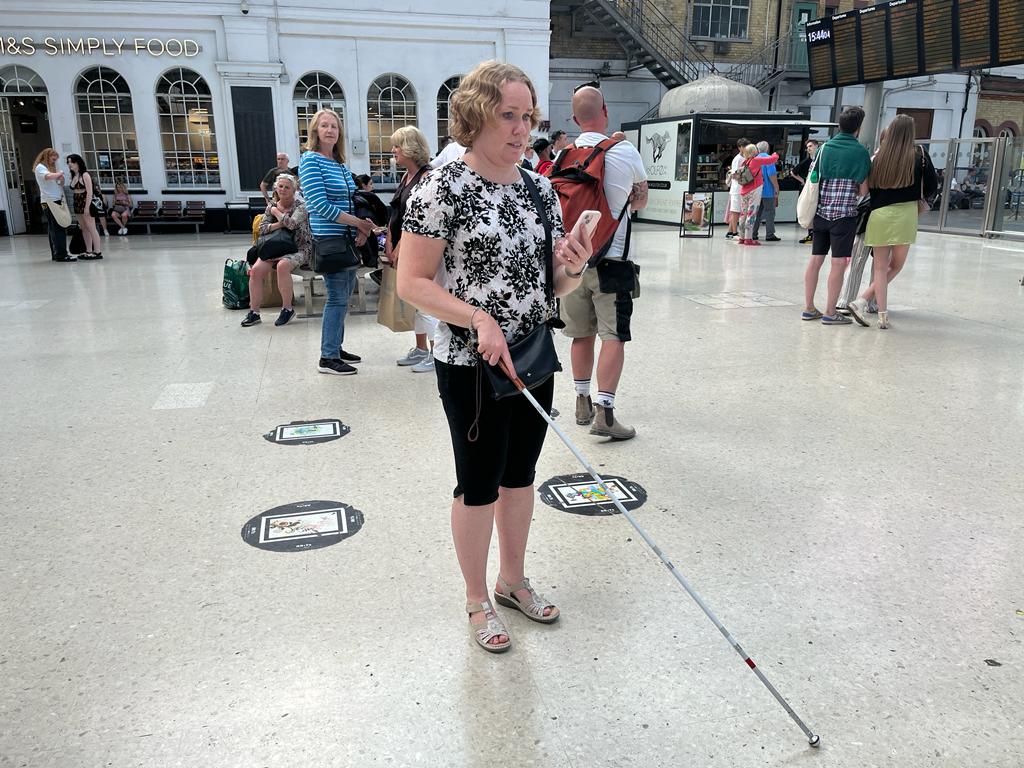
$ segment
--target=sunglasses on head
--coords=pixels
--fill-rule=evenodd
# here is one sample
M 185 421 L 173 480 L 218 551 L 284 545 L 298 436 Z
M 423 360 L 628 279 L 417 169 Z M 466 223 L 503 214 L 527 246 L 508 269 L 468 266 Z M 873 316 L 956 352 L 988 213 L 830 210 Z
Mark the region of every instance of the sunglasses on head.
M 575 93 L 582 89 L 587 87 L 591 87 L 600 90 L 600 83 L 597 81 L 590 81 L 581 84 L 577 86 L 573 89 L 573 93 Z

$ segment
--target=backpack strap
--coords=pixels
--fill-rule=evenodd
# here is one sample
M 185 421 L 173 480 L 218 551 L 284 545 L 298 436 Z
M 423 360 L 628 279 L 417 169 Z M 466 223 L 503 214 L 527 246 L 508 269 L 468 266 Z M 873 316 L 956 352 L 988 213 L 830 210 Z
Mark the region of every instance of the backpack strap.
M 609 138 L 603 140 L 594 146 L 593 150 L 583 163 L 581 168 L 586 169 L 595 158 L 602 152 L 606 152 L 622 141 Z M 575 149 L 581 149 L 573 144 L 560 152 L 556 158 L 551 171 L 551 175 L 553 175 L 562 168 L 562 162 L 567 155 L 570 148 Z

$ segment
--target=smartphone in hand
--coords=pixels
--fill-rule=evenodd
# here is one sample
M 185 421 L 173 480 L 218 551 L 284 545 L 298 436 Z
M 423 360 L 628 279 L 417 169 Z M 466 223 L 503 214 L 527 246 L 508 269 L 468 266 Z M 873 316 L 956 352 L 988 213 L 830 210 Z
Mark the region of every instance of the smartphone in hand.
M 580 214 L 576 223 L 573 228 L 572 233 L 578 240 L 582 240 L 582 232 L 585 230 L 590 238 L 592 239 L 601 217 L 601 212 L 594 210 L 586 210 Z M 590 267 L 591 263 L 589 260 L 580 271 L 580 276 Z

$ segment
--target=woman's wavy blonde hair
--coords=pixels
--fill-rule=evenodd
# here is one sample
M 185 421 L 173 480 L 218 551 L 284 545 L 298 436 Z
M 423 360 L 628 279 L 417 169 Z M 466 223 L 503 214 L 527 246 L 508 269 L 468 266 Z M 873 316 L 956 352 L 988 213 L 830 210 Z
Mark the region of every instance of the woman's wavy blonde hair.
M 425 135 L 417 128 L 413 126 L 404 126 L 395 131 L 391 137 L 391 145 L 399 148 L 405 156 L 412 160 L 419 166 L 425 166 L 430 160 L 430 149 Z
M 318 132 L 319 121 L 325 116 L 333 116 L 337 122 L 339 129 L 338 139 L 333 148 L 332 153 L 335 160 L 340 163 L 345 163 L 345 153 L 344 149 L 345 139 L 344 128 L 340 116 L 333 110 L 324 108 L 315 113 L 309 125 L 306 146 L 307 151 L 320 152 L 320 142 Z
M 535 129 L 540 123 L 540 111 L 537 105 L 537 95 L 534 87 L 528 76 L 519 67 L 509 64 L 492 60 L 480 64 L 462 79 L 459 87 L 450 99 L 450 133 L 458 143 L 470 149 L 485 126 L 495 122 L 495 114 L 502 101 L 501 87 L 508 82 L 522 82 L 528 87 L 532 97 L 533 109 L 531 116 L 531 128 Z
M 50 162 L 50 154 L 57 154 L 59 158 L 59 154 L 53 147 L 47 147 L 38 154 L 33 163 L 33 168 L 34 168 L 41 164 L 45 166 L 52 173 L 56 172 L 56 162 Z

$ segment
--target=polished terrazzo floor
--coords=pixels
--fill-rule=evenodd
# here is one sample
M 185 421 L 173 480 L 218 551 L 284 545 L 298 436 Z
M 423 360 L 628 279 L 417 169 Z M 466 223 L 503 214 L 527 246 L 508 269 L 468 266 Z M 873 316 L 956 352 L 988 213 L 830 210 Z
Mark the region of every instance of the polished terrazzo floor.
M 549 628 L 504 611 L 516 647 L 495 658 L 470 645 L 446 516 L 453 475 L 445 426 L 432 377 L 395 367 L 412 335 L 395 336 L 368 315 L 350 317 L 346 347 L 366 359 L 354 378 L 318 375 L 319 318 L 249 328 L 219 304 L 223 259 L 244 252 L 245 237 L 182 234 L 110 240 L 102 262 L 54 265 L 40 236 L 0 240 L 4 444 L 0 451 L 6 525 L 0 548 L 0 767 L 542 766 L 549 768 L 716 766 L 1019 766 L 1024 764 L 1024 474 L 1024 245 L 924 234 L 891 292 L 893 328 L 828 327 L 799 321 L 805 248 L 788 225 L 782 243 L 751 250 L 715 240 L 680 239 L 672 228 L 638 228 L 643 287 L 618 402 L 619 416 L 640 430 L 634 442 L 607 445 L 563 417 L 560 421 L 598 468 L 640 484 L 649 500 L 634 513 L 823 742 L 816 751 L 621 517 L 562 513 L 538 502 L 527 569 L 537 588 L 560 604 L 564 618 Z M 316 499 L 344 502 L 366 517 L 358 534 L 324 549 L 283 553 L 251 548 L 240 536 L 245 521 L 275 506 Z M 279 424 L 316 418 L 341 420 L 352 433 L 322 445 L 274 445 L 262 436 Z M 572 455 L 551 435 L 540 462 L 538 480 L 580 471 Z M 561 376 L 555 407 L 572 413 L 571 380 Z

